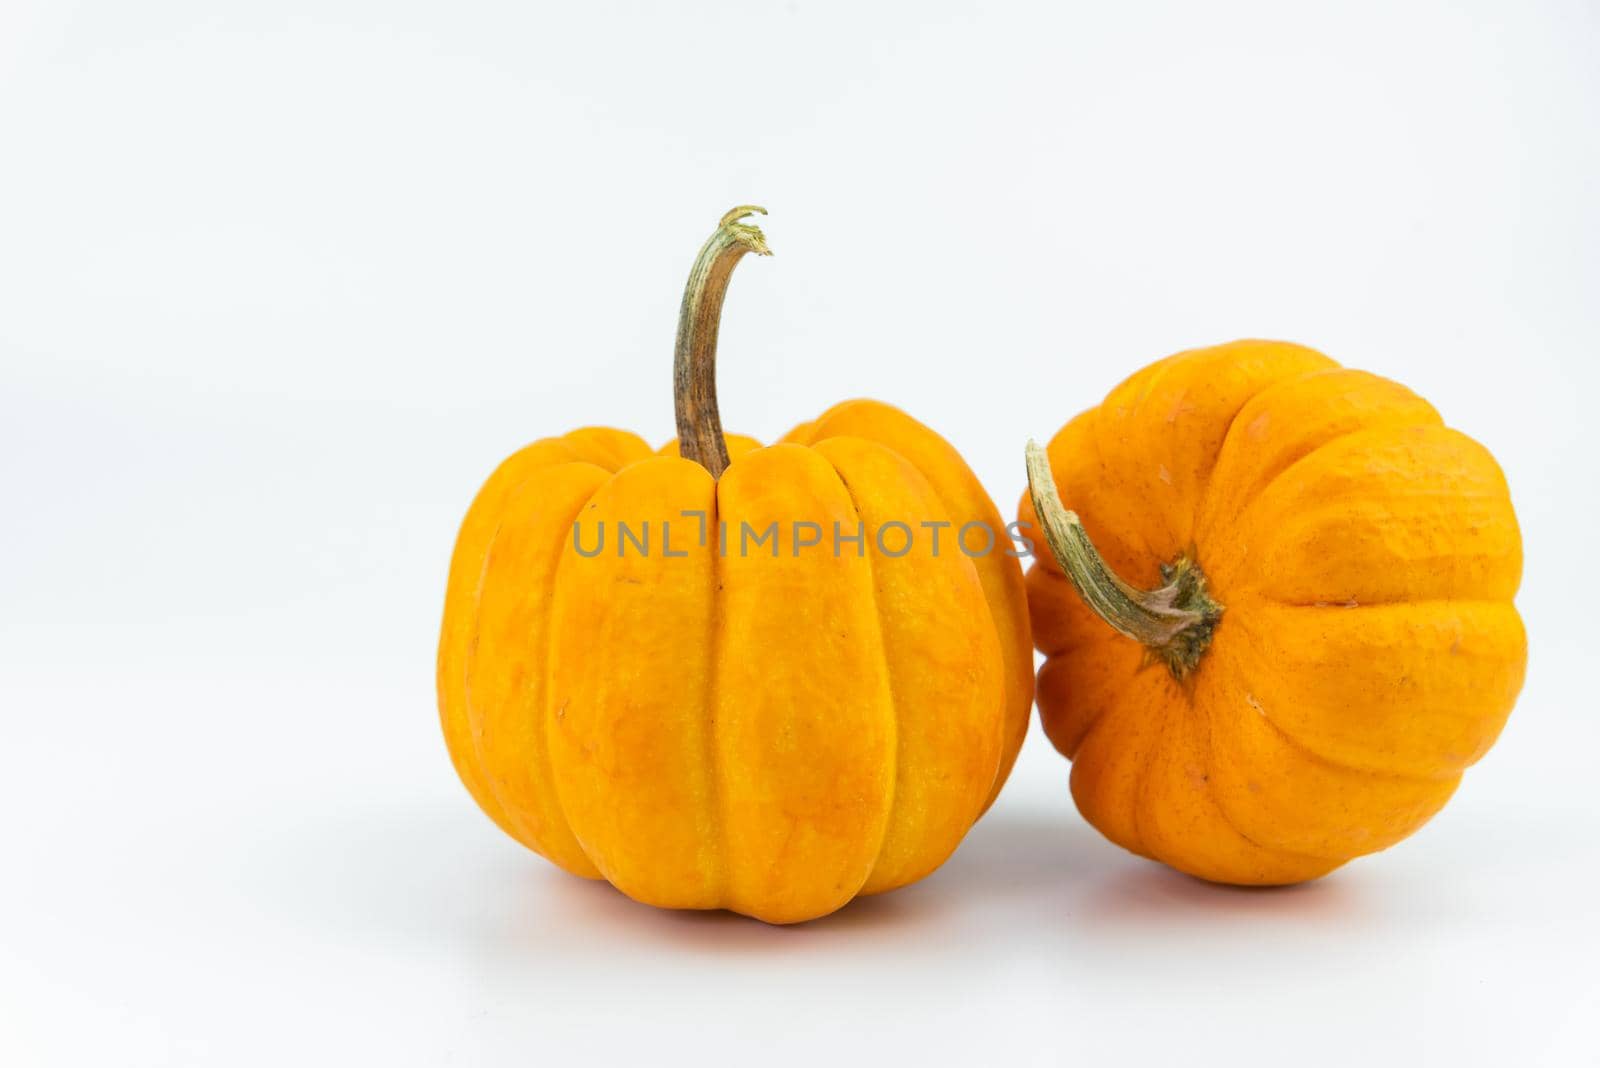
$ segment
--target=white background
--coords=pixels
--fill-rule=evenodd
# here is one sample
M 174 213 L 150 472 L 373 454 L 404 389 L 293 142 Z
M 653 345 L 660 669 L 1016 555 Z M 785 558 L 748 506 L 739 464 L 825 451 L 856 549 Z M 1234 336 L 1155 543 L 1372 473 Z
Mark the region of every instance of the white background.
M 1594 672 L 1596 363 L 1600 363 L 1600 10 L 1592 2 L 1469 4 L 604 4 L 4 0 L 0 18 L 0 1062 L 9 1065 L 751 1063 L 1594 1063 L 1600 1007 Z M 1023 484 L 1021 452 L 1144 363 L 1178 349 L 1249 335 L 1291 338 L 1410 384 L 1503 461 L 1525 531 L 1529 682 L 1502 740 L 1435 822 L 1401 846 L 1299 889 L 1253 893 L 1205 886 L 1119 852 L 1079 819 L 1066 793 L 1067 766 L 1034 731 L 1004 797 L 947 867 L 921 885 L 800 928 L 653 911 L 558 872 L 498 833 L 454 780 L 436 724 L 432 656 L 454 527 L 482 477 L 520 443 L 590 422 L 670 436 L 669 359 L 680 287 L 694 252 L 724 208 L 763 202 L 776 258 L 741 265 L 723 328 L 721 390 L 727 426 L 769 439 L 847 395 L 891 399 L 953 439 L 1009 515 Z

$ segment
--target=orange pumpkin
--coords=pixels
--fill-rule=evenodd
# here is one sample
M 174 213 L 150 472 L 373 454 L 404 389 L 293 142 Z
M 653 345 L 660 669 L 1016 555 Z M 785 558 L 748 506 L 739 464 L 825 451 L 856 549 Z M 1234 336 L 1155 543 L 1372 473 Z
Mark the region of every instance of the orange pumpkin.
M 949 855 L 1002 786 L 1026 731 L 1032 695 L 1032 657 L 1020 564 L 1000 551 L 976 558 L 920 539 L 902 554 L 898 524 L 983 522 L 998 531 L 1000 515 L 960 456 L 938 435 L 892 407 L 867 400 L 842 403 L 771 447 L 721 432 L 713 380 L 718 315 L 733 266 L 745 252 L 767 253 L 764 237 L 739 208 L 725 216 L 692 268 L 680 321 L 675 379 L 679 437 L 657 453 L 626 430 L 590 428 L 535 442 L 507 459 L 480 490 L 463 523 L 450 569 L 438 663 L 438 689 L 444 734 L 458 774 L 480 806 L 510 835 L 575 875 L 606 879 L 634 899 L 667 908 L 726 908 L 775 923 L 806 920 L 929 874 Z
M 1049 739 L 1072 761 L 1071 790 L 1083 815 L 1113 842 L 1204 879 L 1237 884 L 1281 884 L 1309 879 L 1406 838 L 1436 813 L 1500 733 L 1523 681 L 1527 640 L 1514 601 L 1522 565 L 1520 536 L 1503 474 L 1483 446 L 1445 425 L 1430 404 L 1397 383 L 1346 368 L 1310 349 L 1282 342 L 1245 341 L 1177 354 L 1138 372 L 1058 432 L 1046 451 L 1030 445 L 1031 498 L 1022 501 L 1022 522 L 1042 522 L 1050 546 L 1027 575 L 1034 639 L 1047 658 L 1038 676 L 1038 705 Z

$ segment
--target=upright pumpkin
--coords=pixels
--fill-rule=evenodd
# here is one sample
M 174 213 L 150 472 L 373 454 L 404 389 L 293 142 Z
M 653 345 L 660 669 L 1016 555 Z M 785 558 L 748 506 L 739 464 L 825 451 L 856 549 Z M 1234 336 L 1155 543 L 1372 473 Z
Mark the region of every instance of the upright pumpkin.
M 768 253 L 762 232 L 740 220 L 758 208 L 729 211 L 696 260 L 684 295 L 674 364 L 678 438 L 657 453 L 628 431 L 590 428 L 535 442 L 507 459 L 480 490 L 462 525 L 450 570 L 437 670 L 443 732 L 458 773 L 476 801 L 509 834 L 573 874 L 606 879 L 634 899 L 667 908 L 726 908 L 771 922 L 795 922 L 832 912 L 858 894 L 889 890 L 925 876 L 945 860 L 1002 786 L 1024 737 L 1032 698 L 1032 660 L 1021 566 L 1000 551 L 976 558 L 920 540 L 903 553 L 899 524 L 984 522 L 997 531 L 1002 520 L 974 475 L 947 442 L 902 412 L 874 401 L 843 402 L 771 447 L 722 432 L 713 387 L 718 318 L 733 267 L 746 252 Z
M 1446 803 L 1462 775 L 1495 741 L 1521 688 L 1526 656 L 1525 633 L 1513 600 L 1521 574 L 1521 543 L 1505 480 L 1491 455 L 1406 388 L 1293 344 L 1245 341 L 1175 355 L 1141 370 L 1059 431 L 1046 451 L 1030 444 L 1023 522 L 1041 520 L 1050 548 L 1027 575 L 1034 638 L 1047 659 L 1038 676 L 1038 703 L 1046 733 L 1072 762 L 1071 791 L 1084 816 L 1113 842 L 1204 879 L 1239 884 L 1282 884 L 1309 879 L 1408 837 Z

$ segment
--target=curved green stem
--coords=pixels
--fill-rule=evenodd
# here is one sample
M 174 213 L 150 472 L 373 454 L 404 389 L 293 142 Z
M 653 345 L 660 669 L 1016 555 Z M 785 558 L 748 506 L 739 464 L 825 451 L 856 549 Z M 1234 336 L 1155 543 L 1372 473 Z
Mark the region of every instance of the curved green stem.
M 738 221 L 754 213 L 766 214 L 764 207 L 740 206 L 728 211 L 700 251 L 691 270 L 681 305 L 675 352 L 674 393 L 680 455 L 704 466 L 717 479 L 729 464 L 717 403 L 715 384 L 715 362 L 721 309 L 734 266 L 747 252 L 772 255 L 760 228 Z
M 1165 584 L 1153 590 L 1139 590 L 1126 582 L 1106 565 L 1077 515 L 1062 505 L 1046 450 L 1031 440 L 1027 446 L 1027 469 L 1031 497 L 1051 552 L 1087 606 L 1113 629 L 1145 645 L 1152 655 L 1165 662 L 1175 677 L 1182 680 L 1200 661 L 1224 608 L 1207 595 L 1205 575 L 1194 561 L 1185 555 L 1161 568 Z

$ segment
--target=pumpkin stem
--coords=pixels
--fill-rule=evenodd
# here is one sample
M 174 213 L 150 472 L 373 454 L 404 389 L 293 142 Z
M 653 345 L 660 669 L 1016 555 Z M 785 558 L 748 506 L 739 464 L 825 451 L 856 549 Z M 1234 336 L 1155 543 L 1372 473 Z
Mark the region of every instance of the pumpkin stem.
M 725 213 L 715 231 L 701 249 L 691 269 L 682 300 L 675 348 L 674 385 L 676 418 L 680 455 L 703 465 L 717 479 L 729 464 L 716 397 L 715 362 L 721 309 L 734 266 L 745 253 L 772 255 L 760 228 L 738 221 L 754 213 L 766 214 L 765 208 L 741 205 Z
M 1160 568 L 1165 584 L 1153 590 L 1140 590 L 1125 582 L 1105 563 L 1076 513 L 1066 509 L 1060 499 L 1046 450 L 1031 440 L 1026 453 L 1030 493 L 1051 551 L 1087 606 L 1116 631 L 1144 644 L 1152 657 L 1164 661 L 1175 678 L 1182 680 L 1197 665 L 1225 608 L 1207 595 L 1205 575 L 1187 554 Z

